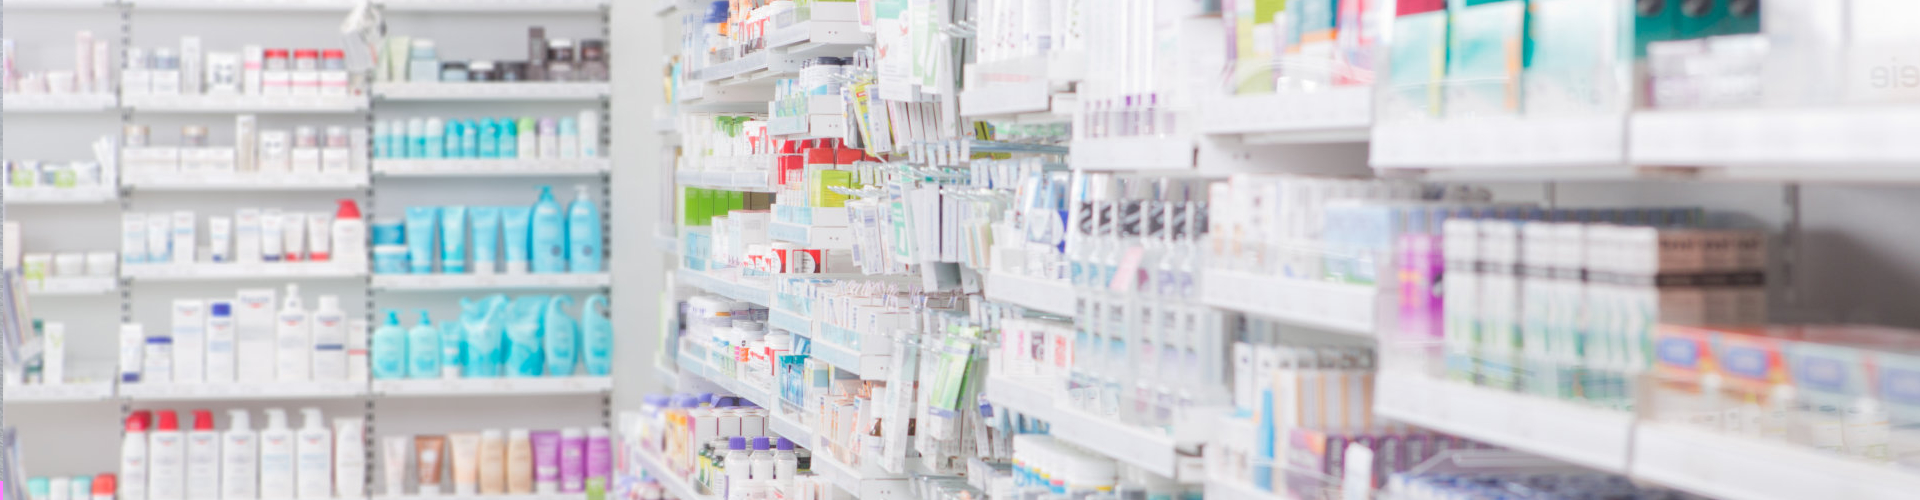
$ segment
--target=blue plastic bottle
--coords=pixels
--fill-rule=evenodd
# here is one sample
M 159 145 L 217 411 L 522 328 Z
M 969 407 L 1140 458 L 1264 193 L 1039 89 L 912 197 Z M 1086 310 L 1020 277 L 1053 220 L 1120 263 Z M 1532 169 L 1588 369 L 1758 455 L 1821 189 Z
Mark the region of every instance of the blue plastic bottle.
M 544 372 L 550 377 L 565 377 L 574 375 L 579 349 L 578 327 L 574 318 L 568 315 L 566 308 L 572 306 L 574 301 L 569 295 L 554 295 L 547 303 L 544 318 L 543 350 L 545 357 Z
M 465 124 L 459 120 L 448 120 L 445 126 L 445 130 L 443 134 L 444 142 L 444 149 L 443 153 L 445 158 L 455 159 L 466 157 L 462 147 L 461 138 L 464 134 Z
M 461 150 L 463 153 L 462 158 L 477 158 L 481 157 L 479 150 L 480 124 L 474 120 L 464 120 L 461 135 Z
M 551 273 L 563 273 L 567 271 L 567 245 L 566 224 L 560 207 L 553 197 L 550 186 L 542 186 L 540 196 L 533 208 L 531 223 L 531 271 L 536 274 Z
M 582 350 L 582 359 L 587 376 L 606 376 L 610 373 L 613 338 L 612 327 L 608 307 L 608 297 L 603 294 L 597 294 L 586 299 L 581 311 L 580 331 Z
M 480 158 L 498 158 L 498 142 L 499 128 L 494 119 L 483 117 L 476 120 L 480 128 L 476 140 L 476 156 Z
M 588 185 L 576 185 L 575 197 L 568 209 L 568 225 L 567 234 L 569 271 L 573 273 L 601 273 L 603 259 L 601 229 L 601 222 L 597 207 L 588 196 Z
M 517 128 L 511 118 L 500 118 L 495 121 L 497 130 L 495 137 L 496 147 L 496 158 L 518 158 L 518 143 Z
M 371 374 L 376 379 L 398 379 L 405 378 L 407 371 L 408 350 L 406 332 L 400 325 L 396 311 L 388 310 L 388 318 L 386 323 L 374 331 L 371 340 Z
M 432 379 L 441 377 L 441 363 L 440 332 L 433 327 L 427 310 L 420 311 L 420 320 L 408 333 L 407 341 L 409 348 L 409 365 L 408 372 L 411 379 Z

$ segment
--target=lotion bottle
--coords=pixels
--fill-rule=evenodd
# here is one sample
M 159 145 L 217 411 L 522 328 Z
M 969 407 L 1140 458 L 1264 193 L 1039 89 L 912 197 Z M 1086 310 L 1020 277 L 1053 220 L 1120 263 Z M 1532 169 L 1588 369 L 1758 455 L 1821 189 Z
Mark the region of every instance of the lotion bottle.
M 192 430 L 186 437 L 186 496 L 193 499 L 219 498 L 220 483 L 221 435 L 214 427 L 214 419 L 210 410 L 199 409 L 192 411 L 193 419 Z
M 296 284 L 288 284 L 287 295 L 277 316 L 276 353 L 278 364 L 278 380 L 284 382 L 297 382 L 309 380 L 311 371 L 310 362 L 312 355 L 312 340 L 309 313 L 304 309 Z
M 334 295 L 323 295 L 318 298 L 319 303 L 311 318 L 312 354 L 312 379 L 318 381 L 345 381 L 347 377 L 346 349 L 348 320 L 339 304 L 339 297 Z
M 354 199 L 340 199 L 331 228 L 332 260 L 351 267 L 368 259 L 367 240 L 367 226 Z
M 243 409 L 229 409 L 230 428 L 222 435 L 221 452 L 221 486 L 220 499 L 225 500 L 254 500 L 258 498 L 260 463 L 258 454 L 260 445 L 257 436 L 250 426 L 250 415 Z
M 396 311 L 388 310 L 386 322 L 372 333 L 371 376 L 376 380 L 385 380 L 406 378 L 409 353 L 407 334 L 401 327 Z
M 303 500 L 332 498 L 333 477 L 331 473 L 333 464 L 332 448 L 333 444 L 332 433 L 327 427 L 319 408 L 308 407 L 301 410 L 303 414 L 303 425 L 296 436 L 296 469 L 295 480 L 299 499 Z
M 160 410 L 155 413 L 156 427 L 148 436 L 148 500 L 185 500 L 185 469 L 186 453 L 183 434 L 179 428 L 177 413 L 171 410 Z
M 148 473 L 148 429 L 152 413 L 146 410 L 137 410 L 131 413 L 125 423 L 122 447 L 118 488 L 118 497 L 125 499 L 147 499 Z
M 534 205 L 531 221 L 531 271 L 536 274 L 563 273 L 567 271 L 567 239 L 565 217 L 559 205 L 555 200 L 550 186 L 542 186 L 540 196 Z
M 274 500 L 295 498 L 295 435 L 288 427 L 286 411 L 281 408 L 269 408 L 264 410 L 268 420 L 265 428 L 259 433 L 260 449 L 259 459 L 260 465 L 259 498 Z
M 439 330 L 433 327 L 427 310 L 421 309 L 419 322 L 407 332 L 404 342 L 407 346 L 408 367 L 407 372 L 410 378 L 421 379 L 441 378 L 441 361 L 442 355 Z
M 366 481 L 365 422 L 359 418 L 335 418 L 334 423 L 334 461 L 332 465 L 334 473 L 334 493 L 343 498 L 356 498 L 364 496 Z
M 575 186 L 575 197 L 568 208 L 567 221 L 567 252 L 568 270 L 572 273 L 598 273 L 602 270 L 601 225 L 599 211 L 589 196 L 587 184 L 580 184 Z

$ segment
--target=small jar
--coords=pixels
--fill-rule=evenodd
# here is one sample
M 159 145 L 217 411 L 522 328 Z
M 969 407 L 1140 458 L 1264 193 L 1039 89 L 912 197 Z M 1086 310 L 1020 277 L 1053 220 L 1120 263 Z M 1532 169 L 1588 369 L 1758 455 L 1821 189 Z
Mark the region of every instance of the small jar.
M 528 63 L 521 61 L 510 61 L 500 63 L 498 71 L 499 81 L 510 82 L 524 81 L 528 79 L 527 75 Z
M 264 68 L 268 71 L 284 71 L 290 69 L 289 56 L 289 51 L 286 49 L 268 49 L 264 51 Z
M 344 148 L 349 147 L 350 141 L 350 136 L 345 126 L 329 126 L 326 130 L 326 147 L 333 148 Z
M 293 69 L 299 71 L 315 71 L 319 69 L 319 64 L 320 52 L 316 49 L 301 49 L 293 51 Z
M 477 82 L 489 82 L 498 80 L 498 76 L 495 63 L 491 61 L 473 61 L 468 66 L 468 81 Z
M 342 71 L 348 69 L 344 59 L 344 51 L 340 49 L 328 49 L 323 51 L 320 69 L 332 71 Z
M 463 62 L 450 61 L 441 63 L 441 82 L 464 82 L 468 80 L 468 71 L 467 64 Z
M 149 146 L 149 129 L 148 125 L 130 124 L 124 127 L 123 132 L 123 147 L 136 148 Z
M 574 61 L 574 50 L 572 40 L 568 39 L 554 39 L 549 41 L 548 59 L 546 68 L 549 81 L 571 81 L 576 79 Z
M 316 148 L 320 146 L 318 131 L 313 126 L 300 126 L 295 129 L 293 146 L 297 148 Z
M 608 81 L 610 77 L 609 68 L 605 59 L 605 41 L 600 39 L 587 39 L 580 41 L 579 53 L 580 58 L 578 79 L 584 81 Z
M 207 147 L 209 144 L 209 136 L 208 127 L 201 125 L 187 125 L 182 128 L 182 138 L 181 143 L 182 147 Z

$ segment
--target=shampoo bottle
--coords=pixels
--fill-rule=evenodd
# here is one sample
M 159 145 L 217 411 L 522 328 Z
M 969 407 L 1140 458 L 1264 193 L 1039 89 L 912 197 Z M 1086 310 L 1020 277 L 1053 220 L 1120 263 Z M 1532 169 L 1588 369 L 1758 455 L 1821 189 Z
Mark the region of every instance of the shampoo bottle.
M 601 222 L 597 208 L 589 197 L 587 184 L 576 185 L 575 196 L 568 209 L 567 235 L 569 271 L 573 273 L 599 273 L 602 267 L 601 236 Z
M 318 381 L 345 381 L 347 377 L 346 347 L 348 322 L 346 316 L 339 306 L 339 297 L 334 295 L 321 295 L 317 309 L 313 313 L 311 321 L 312 339 L 312 379 Z
M 258 458 L 259 445 L 256 434 L 250 427 L 250 416 L 245 409 L 229 409 L 230 428 L 222 435 L 221 452 L 221 486 L 220 499 L 225 500 L 253 500 L 258 498 L 258 484 L 260 465 Z
M 304 309 L 295 284 L 288 284 L 287 295 L 277 316 L 276 350 L 278 381 L 305 381 L 309 379 L 312 341 L 308 312 Z
M 136 410 L 130 414 L 125 423 L 121 455 L 118 489 L 118 497 L 125 499 L 147 499 L 148 473 L 148 429 L 152 413 L 146 410 Z
M 522 159 L 535 159 L 539 157 L 538 134 L 536 127 L 536 123 L 533 118 L 524 117 L 517 120 L 516 125 L 516 140 L 517 158 Z
M 608 314 L 608 297 L 603 294 L 597 294 L 588 298 L 582 306 L 580 328 L 583 365 L 588 376 L 607 376 L 610 372 L 613 337 L 611 320 Z
M 187 498 L 197 499 L 210 498 L 219 498 L 220 485 L 221 435 L 214 427 L 214 420 L 210 410 L 199 409 L 193 411 L 192 431 L 186 436 L 186 490 Z
M 358 498 L 364 496 L 366 483 L 365 422 L 359 418 L 335 418 L 334 422 L 333 465 L 334 493 L 341 498 Z
M 577 324 L 565 309 L 573 304 L 573 298 L 563 294 L 553 296 L 546 305 L 543 321 L 545 331 L 543 337 L 544 365 L 543 372 L 549 376 L 560 377 L 572 376 L 575 372 L 579 343 Z
M 148 494 L 146 498 L 150 500 L 185 500 L 185 456 L 184 436 L 179 428 L 177 413 L 171 410 L 160 410 L 155 413 L 156 428 L 148 434 Z
M 297 444 L 296 472 L 295 479 L 299 500 L 332 498 L 333 439 L 319 408 L 302 408 L 304 422 L 296 438 Z
M 421 309 L 419 322 L 407 333 L 407 337 L 404 341 L 407 346 L 408 367 L 407 371 L 409 378 L 422 379 L 430 379 L 442 377 L 440 360 L 442 356 L 440 332 L 433 327 L 427 310 Z
M 550 186 L 542 186 L 540 197 L 534 206 L 531 221 L 531 268 L 533 273 L 566 273 L 566 240 L 565 227 L 560 207 L 554 199 Z
M 374 331 L 371 341 L 371 370 L 373 378 L 377 380 L 385 380 L 405 378 L 407 374 L 407 362 L 409 355 L 407 333 L 401 328 L 396 311 L 388 310 L 386 323 Z
M 267 425 L 259 434 L 260 449 L 259 458 L 259 499 L 290 499 L 295 497 L 295 454 L 296 450 L 294 433 L 288 428 L 286 410 L 279 408 L 269 408 L 264 411 L 267 416 Z
M 465 338 L 463 329 L 459 320 L 442 323 L 439 329 L 441 361 L 440 360 L 441 374 L 442 379 L 457 379 L 463 376 L 463 366 L 465 362 Z

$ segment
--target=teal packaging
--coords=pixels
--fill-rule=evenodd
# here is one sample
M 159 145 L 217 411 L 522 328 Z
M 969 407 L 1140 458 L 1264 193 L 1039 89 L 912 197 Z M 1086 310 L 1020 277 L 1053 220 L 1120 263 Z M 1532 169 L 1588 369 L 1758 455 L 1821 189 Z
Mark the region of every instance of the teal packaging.
M 506 326 L 507 354 L 505 375 L 512 377 L 537 377 L 542 375 L 545 358 L 542 348 L 542 331 L 544 315 L 548 305 L 548 296 L 522 296 L 512 301 L 509 305 Z
M 413 274 L 429 274 L 433 272 L 434 252 L 434 241 L 439 211 L 438 207 L 426 206 L 415 206 L 406 208 L 405 227 L 406 239 L 408 251 L 409 269 Z
M 495 136 L 496 148 L 496 155 L 500 158 L 518 158 L 518 139 L 515 126 L 510 118 L 501 118 L 494 121 L 497 131 Z
M 463 274 L 467 272 L 466 261 L 466 206 L 447 206 L 441 208 L 441 274 Z
M 530 228 L 532 211 L 531 207 L 500 207 L 503 252 L 505 272 L 509 274 L 526 274 L 530 267 L 530 249 L 529 240 L 531 236 Z
M 541 186 L 541 194 L 533 209 L 530 226 L 531 270 L 535 274 L 566 273 L 566 228 L 561 208 L 554 198 L 550 186 Z
M 1676 0 L 1654 1 L 1641 1 L 1636 0 L 1624 2 L 1627 9 L 1631 10 L 1633 22 L 1633 38 L 1634 58 L 1645 58 L 1648 44 L 1676 39 L 1679 11 Z
M 443 134 L 444 144 L 444 158 L 462 158 L 466 156 L 461 139 L 464 135 L 465 125 L 461 120 L 451 120 L 446 123 L 445 130 Z
M 439 329 L 440 340 L 438 343 L 441 355 L 440 364 L 442 371 L 442 378 L 452 379 L 461 377 L 465 360 L 465 337 L 462 321 L 442 322 Z
M 1428 12 L 1397 17 L 1393 23 L 1393 41 L 1390 45 L 1390 63 L 1386 77 L 1390 88 L 1387 114 L 1393 117 L 1430 118 L 1439 116 L 1443 108 L 1443 88 L 1448 55 L 1448 13 L 1442 9 Z
M 1663 3 L 1672 4 L 1667 8 L 1676 10 L 1674 40 L 1685 40 L 1717 35 L 1724 29 L 1723 23 L 1727 21 L 1727 0 L 1669 0 Z
M 606 376 L 610 374 L 613 339 L 613 328 L 609 314 L 608 297 L 603 294 L 597 294 L 587 298 L 581 309 L 580 330 L 583 363 L 587 376 Z M 799 349 L 792 352 L 804 352 Z
M 1719 0 L 1725 4 L 1724 11 L 1725 20 L 1720 25 L 1717 35 L 1732 35 L 1753 34 L 1761 32 L 1761 18 L 1763 6 L 1760 0 Z
M 396 310 L 387 310 L 387 322 L 375 330 L 371 337 L 370 370 L 374 379 L 379 380 L 399 379 L 406 378 L 409 355 L 406 332 L 400 325 Z
M 465 336 L 465 353 L 464 376 L 468 378 L 496 378 L 500 376 L 505 353 L 503 348 L 505 324 L 507 320 L 507 298 L 499 293 L 476 301 L 468 298 L 461 298 L 462 313 L 461 322 Z
M 475 155 L 479 158 L 498 158 L 498 144 L 499 128 L 493 119 L 483 117 L 476 119 L 479 128 L 476 139 Z
M 464 120 L 461 138 L 461 145 L 463 153 L 463 158 L 476 158 L 480 156 L 478 152 L 479 148 L 480 126 L 475 120 Z
M 1533 116 L 1573 115 L 1623 111 L 1631 101 L 1631 16 L 1619 9 L 1621 0 L 1602 1 L 1584 0 L 1532 0 L 1528 27 L 1534 48 L 1532 64 L 1527 67 L 1523 76 L 1526 115 Z
M 575 197 L 568 208 L 566 237 L 568 270 L 573 273 L 601 273 L 603 260 L 601 219 L 597 207 L 589 197 L 587 185 L 576 185 Z
M 1520 110 L 1520 75 L 1526 65 L 1527 53 L 1526 31 L 1527 3 L 1521 0 L 1476 3 L 1466 0 L 1454 0 L 1468 3 L 1453 13 L 1448 57 L 1445 115 L 1451 118 L 1512 115 Z
M 49 498 L 51 494 L 50 479 L 45 477 L 32 477 L 27 480 L 27 493 L 30 500 Z
M 565 295 L 555 295 L 548 301 L 544 316 L 544 332 L 543 345 L 545 357 L 544 373 L 553 377 L 566 377 L 574 374 L 579 354 L 580 343 L 578 326 L 574 318 L 568 315 L 566 309 L 574 304 L 572 297 Z
M 472 237 L 473 269 L 474 274 L 494 274 L 498 260 L 500 207 L 472 207 L 471 214 L 473 233 Z
M 408 373 L 411 379 L 430 379 L 442 377 L 441 364 L 443 353 L 440 346 L 441 340 L 439 331 L 433 327 L 427 310 L 419 310 L 420 316 L 419 322 L 407 333 L 406 341 L 409 349 Z

